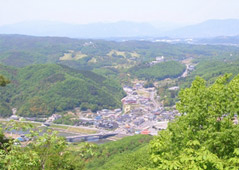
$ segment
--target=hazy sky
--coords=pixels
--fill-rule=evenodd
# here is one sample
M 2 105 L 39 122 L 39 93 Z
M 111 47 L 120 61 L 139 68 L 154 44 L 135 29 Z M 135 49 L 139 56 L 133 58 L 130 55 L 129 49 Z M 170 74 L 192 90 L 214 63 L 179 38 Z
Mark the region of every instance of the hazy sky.
M 96 22 L 103 22 L 128 21 L 147 22 L 156 21 L 184 23 L 197 23 L 209 19 L 239 18 L 239 0 L 0 0 L 0 25 L 10 24 L 24 21 L 35 20 L 43 20 L 58 21 L 78 24 L 82 24 Z

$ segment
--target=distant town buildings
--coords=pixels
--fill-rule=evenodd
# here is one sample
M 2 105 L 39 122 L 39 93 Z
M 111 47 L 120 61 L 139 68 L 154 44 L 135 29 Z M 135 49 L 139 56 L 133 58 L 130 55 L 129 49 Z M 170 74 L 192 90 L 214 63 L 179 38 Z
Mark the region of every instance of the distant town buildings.
M 46 121 L 47 122 L 54 122 L 56 120 L 61 118 L 62 116 L 58 114 L 53 114 L 53 115 L 49 117 Z
M 162 57 L 155 57 L 157 58 L 153 61 L 152 61 L 149 63 L 151 66 L 165 61 L 165 60 L 164 56 L 160 56 Z
M 130 135 L 137 134 L 146 134 L 157 135 L 158 131 L 167 128 L 167 122 L 174 119 L 174 117 L 178 115 L 178 111 L 165 111 L 161 104 L 156 102 L 154 98 L 159 98 L 154 96 L 156 93 L 155 88 L 143 88 L 144 82 L 136 82 L 133 87 L 129 86 L 124 86 L 124 90 L 128 95 L 122 99 L 122 105 L 123 111 L 119 108 L 114 110 L 104 109 L 92 115 L 92 118 L 85 118 L 81 117 L 79 125 L 95 127 L 99 129 L 113 130 L 120 134 L 126 134 Z M 82 112 L 81 116 L 88 116 L 89 114 Z M 159 62 L 161 60 L 158 58 Z
M 157 135 L 158 131 L 166 128 L 168 122 L 174 119 L 179 114 L 176 110 L 166 111 L 159 101 L 159 97 L 156 92 L 155 88 L 143 88 L 144 82 L 136 81 L 133 86 L 125 86 L 123 88 L 127 95 L 126 97 L 122 99 L 122 108 L 112 109 L 114 110 L 104 109 L 100 110 L 95 113 L 94 114 L 91 110 L 81 111 L 80 108 L 75 108 L 75 110 L 67 113 L 76 117 L 73 118 L 78 120 L 75 126 L 83 126 L 96 128 L 103 131 L 107 130 L 113 131 L 119 134 L 129 135 L 138 134 L 144 134 Z M 62 116 L 58 114 L 54 114 L 48 118 L 43 120 L 45 121 L 41 126 L 50 126 L 52 122 L 56 120 L 61 118 Z M 16 115 L 12 115 L 10 119 L 19 120 L 19 117 Z M 156 59 L 157 62 L 162 62 L 164 58 L 163 56 Z M 169 89 L 174 91 L 180 87 L 176 86 Z M 34 122 L 35 118 L 25 118 Z
M 174 91 L 179 90 L 179 86 L 175 86 L 168 88 L 168 90 Z
M 188 71 L 193 71 L 195 68 L 195 66 L 193 65 L 188 65 L 188 69 L 187 67 Z
M 16 108 L 12 108 L 12 114 L 15 115 L 17 111 L 17 109 Z
M 10 119 L 15 120 L 19 120 L 20 118 L 20 117 L 16 115 L 12 115 L 10 118 Z

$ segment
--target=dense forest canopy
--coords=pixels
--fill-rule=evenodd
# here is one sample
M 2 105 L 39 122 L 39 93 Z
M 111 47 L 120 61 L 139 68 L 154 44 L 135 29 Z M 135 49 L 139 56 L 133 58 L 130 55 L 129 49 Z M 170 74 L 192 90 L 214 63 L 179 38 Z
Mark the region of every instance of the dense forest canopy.
M 0 62 L 6 65 L 21 67 L 32 64 L 59 63 L 79 69 L 92 69 L 107 66 L 113 66 L 126 64 L 131 65 L 144 61 L 151 61 L 155 59 L 155 57 L 161 56 L 165 56 L 166 59 L 172 59 L 181 60 L 188 57 L 199 58 L 210 58 L 215 57 L 228 58 L 229 54 L 238 55 L 238 48 L 230 46 L 219 46 L 201 45 L 179 44 L 170 44 L 157 42 L 139 41 L 134 41 L 118 42 L 99 40 L 84 40 L 55 37 L 37 37 L 18 35 L 0 35 Z
M 218 76 L 221 76 L 227 73 L 231 73 L 233 77 L 239 74 L 239 68 L 238 70 L 239 64 L 239 62 L 237 61 L 233 61 L 237 58 L 232 58 L 234 59 L 228 59 L 227 61 L 223 60 L 215 59 L 207 60 L 203 60 L 199 62 L 196 66 L 194 71 L 187 77 L 180 80 L 179 79 L 179 84 L 180 84 L 182 88 L 189 87 L 191 83 L 197 75 L 207 80 L 207 83 L 210 84 L 214 83 Z
M 105 108 L 116 108 L 121 107 L 121 98 L 125 95 L 121 87 L 117 81 L 108 79 L 89 71 L 81 71 L 72 69 L 65 66 L 51 64 L 45 65 L 33 65 L 17 69 L 4 66 L 0 66 L 0 73 L 5 74 L 13 82 L 7 87 L 0 89 L 1 95 L 2 109 L 6 105 L 10 105 L 18 109 L 18 114 L 25 116 L 33 116 L 40 117 L 50 115 L 56 112 L 60 112 L 72 109 L 76 107 L 82 107 L 82 109 L 90 109 L 94 111 Z M 11 112 L 4 112 L 1 116 L 11 115 Z
M 5 117 L 10 115 L 11 114 L 11 110 L 9 105 L 1 100 L 0 103 L 0 113 L 1 117 Z M 9 85 L 9 80 L 7 80 L 4 76 L 0 75 L 0 90 L 2 90 L 1 88 L 7 85 L 8 83 Z
M 131 73 L 140 79 L 153 80 L 162 80 L 166 78 L 176 78 L 182 75 L 186 68 L 185 65 L 175 61 L 166 61 L 168 62 L 163 62 L 152 66 L 146 65 L 139 65 L 132 68 L 130 70 Z
M 0 75 L 0 86 L 5 86 L 9 83 L 9 79 L 8 81 L 4 76 Z

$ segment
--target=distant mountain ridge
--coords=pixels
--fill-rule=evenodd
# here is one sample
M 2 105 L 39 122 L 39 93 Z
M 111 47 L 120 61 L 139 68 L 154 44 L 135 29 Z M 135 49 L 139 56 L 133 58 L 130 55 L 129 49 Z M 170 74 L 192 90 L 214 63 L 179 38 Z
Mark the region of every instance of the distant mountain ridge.
M 58 22 L 40 21 L 34 21 L 30 22 L 24 22 L 10 25 L 2 26 L 0 28 L 0 34 L 18 34 L 38 36 L 58 36 L 62 37 L 81 38 L 103 38 L 118 37 L 147 36 L 156 34 L 158 30 L 150 24 L 146 23 L 142 23 L 128 22 L 124 21 L 113 23 L 97 23 L 77 25 L 71 24 L 67 24 Z
M 225 45 L 223 44 L 228 45 L 237 45 L 238 47 L 239 43 L 239 35 L 237 36 L 222 36 L 210 38 L 199 39 L 195 41 L 196 43 L 211 44 L 216 44 L 216 45 L 218 44 Z
M 225 19 L 223 20 L 215 19 L 213 20 L 208 20 L 204 22 L 197 24 L 182 27 L 173 29 L 171 25 L 171 29 L 160 29 L 160 25 L 156 27 L 149 23 L 139 23 L 135 22 L 123 21 L 111 23 L 103 23 L 81 24 L 68 24 L 59 22 L 43 21 L 33 21 L 23 22 L 15 24 L 0 26 L 0 34 L 18 34 L 38 36 L 57 36 L 62 37 L 81 38 L 104 39 L 115 37 L 131 37 L 134 39 L 139 39 L 145 37 L 166 37 L 164 36 L 175 38 L 204 38 L 222 36 L 232 36 L 239 35 L 239 19 Z M 164 23 L 163 22 L 161 28 L 163 28 Z
M 234 36 L 239 35 L 239 19 L 227 19 L 223 20 L 209 20 L 198 24 L 192 25 L 177 29 L 167 33 L 167 36 L 173 37 L 177 37 L 182 38 L 182 37 L 191 38 L 206 38 L 210 37 L 227 36 Z

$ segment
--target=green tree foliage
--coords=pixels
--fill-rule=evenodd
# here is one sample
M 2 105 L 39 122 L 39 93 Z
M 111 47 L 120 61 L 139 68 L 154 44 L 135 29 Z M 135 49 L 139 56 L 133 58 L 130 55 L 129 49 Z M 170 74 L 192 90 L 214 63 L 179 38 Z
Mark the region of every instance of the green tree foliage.
M 239 75 L 234 78 L 230 81 L 230 75 L 225 75 L 225 76 L 218 78 L 215 83 L 208 87 L 207 88 L 205 80 L 199 77 L 193 82 L 191 87 L 183 90 L 179 94 L 180 101 L 177 105 L 177 108 L 182 115 L 173 122 L 169 124 L 167 130 L 161 131 L 157 137 L 150 143 L 152 160 L 159 169 L 206 169 L 210 170 L 215 169 L 238 169 L 239 163 L 238 151 L 239 141 L 239 126 L 235 122 L 235 115 L 238 115 L 239 109 Z
M 0 102 L 0 117 L 10 117 L 8 116 L 12 115 L 12 111 L 9 105 L 5 102 Z
M 155 87 L 152 81 L 147 81 L 149 82 L 145 83 L 143 87 L 146 88 L 150 88 Z
M 136 66 L 130 69 L 130 72 L 137 77 L 142 79 L 153 80 L 161 80 L 167 78 L 175 78 L 180 76 L 185 70 L 186 69 L 185 65 L 175 61 L 167 61 L 169 62 L 164 62 L 157 64 L 153 66 L 143 65 Z
M 9 82 L 9 80 L 8 80 L 4 77 L 1 75 L 0 76 L 0 86 L 6 86 Z
M 207 84 L 211 84 L 216 80 L 218 76 L 224 75 L 226 73 L 232 73 L 233 75 L 234 76 L 238 74 L 239 74 L 239 68 L 238 70 L 239 64 L 238 60 L 236 57 L 230 60 L 228 59 L 225 61 L 217 59 L 204 60 L 200 61 L 199 61 L 198 65 L 196 65 L 195 69 L 191 74 L 190 72 L 189 76 L 180 80 L 181 87 L 189 87 L 191 83 L 195 78 L 196 76 L 200 76 L 201 77 L 207 81 Z
M 48 170 L 55 169 L 73 169 L 77 168 L 77 163 L 72 163 L 70 159 L 70 154 L 67 149 L 67 145 L 64 138 L 60 137 L 54 132 L 47 130 L 43 135 L 39 135 L 40 131 L 36 130 L 30 125 L 21 124 L 21 123 L 10 122 L 10 123 L 5 129 L 11 130 L 15 129 L 22 130 L 29 130 L 29 134 L 25 135 L 31 140 L 24 143 L 20 143 L 18 139 L 11 140 L 7 143 L 1 144 L 2 149 L 0 149 L 0 168 L 4 170 L 13 170 L 32 169 L 37 170 L 44 169 Z
M 169 89 L 168 85 L 160 87 L 158 89 L 158 94 L 160 97 L 160 101 L 162 101 L 164 105 L 164 106 L 168 107 L 166 106 L 171 106 L 175 105 L 176 101 L 177 101 L 178 91 L 179 90 L 169 90 Z
M 76 125 L 81 121 L 79 119 L 72 115 L 63 115 L 62 117 L 54 121 L 54 123 L 59 124 L 72 125 Z
M 127 68 L 145 62 L 153 61 L 158 56 L 165 56 L 166 59 L 171 59 L 182 60 L 189 57 L 200 59 L 201 58 L 217 58 L 226 59 L 230 58 L 230 54 L 233 54 L 232 58 L 237 55 L 238 57 L 238 48 L 231 46 L 212 46 L 184 44 L 171 44 L 158 42 L 136 41 L 117 42 L 100 40 L 90 40 L 91 42 L 89 45 L 89 40 L 84 40 L 56 37 L 38 37 L 18 35 L 0 35 L 0 45 L 1 49 L 0 54 L 0 62 L 9 66 L 22 67 L 33 64 L 58 63 L 82 70 L 86 70 L 116 68 L 117 72 L 123 72 L 118 66 L 123 64 Z M 59 59 L 66 53 L 69 53 L 69 50 L 73 51 L 72 53 L 82 52 L 81 53 L 88 56 L 77 60 L 67 60 L 63 61 Z M 111 50 L 123 52 L 126 54 L 124 58 L 116 54 L 111 56 L 107 55 Z M 105 75 L 109 74 L 114 76 L 115 72 L 102 70 L 104 71 L 99 71 Z M 139 53 L 139 57 L 134 57 L 129 54 L 133 52 Z
M 126 137 L 118 141 L 106 143 L 101 145 L 99 145 L 99 147 L 94 150 L 95 155 L 91 157 L 85 167 L 85 169 L 93 170 L 97 169 L 99 170 L 124 169 L 125 166 L 131 164 L 128 168 L 129 169 L 135 169 L 132 167 L 137 167 L 139 168 L 143 166 L 148 166 L 148 162 L 150 162 L 149 157 L 151 156 L 145 157 L 145 158 L 144 162 L 139 162 L 148 153 L 143 154 L 141 150 L 147 145 L 152 138 L 151 136 L 141 135 L 134 135 L 136 136 Z M 139 158 L 139 160 L 135 162 L 133 161 L 137 159 Z M 147 149 L 143 149 L 144 151 Z
M 133 151 L 130 150 L 124 153 L 115 155 L 113 158 L 108 161 L 102 166 L 99 168 L 102 170 L 131 170 L 144 169 L 145 167 L 149 168 L 153 168 L 154 166 L 154 165 L 150 158 L 149 147 L 148 145 L 141 147 L 133 150 Z
M 0 67 L 0 72 L 4 72 L 6 69 L 11 75 L 12 81 L 11 85 L 0 90 L 3 100 L 8 101 L 10 106 L 18 108 L 18 114 L 25 116 L 29 116 L 42 117 L 53 114 L 55 112 L 61 112 L 72 109 L 76 107 L 80 107 L 84 110 L 89 109 L 96 111 L 103 108 L 116 108 L 121 106 L 120 100 L 125 94 L 119 83 L 115 81 L 96 74 L 90 71 L 80 71 L 59 65 L 49 64 L 43 65 L 34 65 L 16 69 L 5 67 Z
M 44 169 L 48 170 L 55 169 L 69 170 L 78 169 L 111 169 L 137 169 L 145 166 L 150 167 L 153 165 L 150 161 L 150 156 L 147 145 L 152 138 L 151 136 L 139 135 L 124 138 L 124 139 L 114 142 L 109 142 L 104 144 L 98 145 L 90 143 L 81 143 L 76 146 L 76 145 L 67 144 L 64 138 L 58 136 L 56 132 L 50 130 L 46 127 L 36 127 L 31 124 L 28 124 L 14 121 L 10 121 L 5 126 L 5 130 L 13 130 L 29 131 L 26 135 L 30 140 L 23 143 L 19 142 L 18 139 L 13 139 L 4 143 L 0 143 L 0 169 L 7 170 L 7 169 L 12 170 L 32 169 L 37 170 Z M 3 136 L 1 131 L 1 135 Z
M 6 117 L 11 115 L 12 114 L 11 110 L 9 106 L 6 102 L 2 101 L 0 101 L 0 117 Z M 0 76 L 0 86 L 3 86 L 1 87 L 5 86 L 10 83 L 10 81 L 6 79 L 6 78 L 1 75 Z

